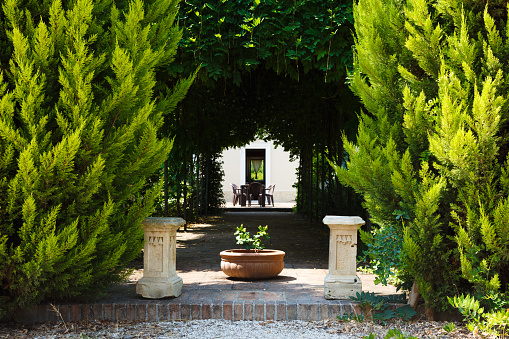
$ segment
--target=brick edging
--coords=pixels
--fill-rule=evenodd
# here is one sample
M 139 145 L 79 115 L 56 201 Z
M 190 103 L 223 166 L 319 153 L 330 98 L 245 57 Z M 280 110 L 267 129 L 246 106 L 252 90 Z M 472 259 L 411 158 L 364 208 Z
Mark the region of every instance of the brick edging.
M 21 323 L 54 322 L 103 321 L 110 321 L 121 322 L 128 321 L 149 322 L 160 321 L 183 320 L 218 319 L 236 321 L 242 320 L 261 321 L 271 320 L 280 321 L 302 320 L 307 321 L 316 321 L 334 318 L 346 314 L 361 313 L 359 303 L 346 300 L 308 303 L 296 303 L 280 301 L 223 301 L 215 303 L 204 302 L 188 303 L 161 302 L 141 303 L 83 304 L 40 305 L 27 310 L 18 310 L 14 316 L 14 320 Z

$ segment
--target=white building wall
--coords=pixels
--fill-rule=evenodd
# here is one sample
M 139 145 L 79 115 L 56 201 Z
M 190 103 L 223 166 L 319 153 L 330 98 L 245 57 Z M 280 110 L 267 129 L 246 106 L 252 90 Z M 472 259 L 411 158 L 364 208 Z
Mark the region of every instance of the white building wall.
M 231 182 L 240 185 L 245 184 L 246 149 L 265 149 L 266 185 L 275 184 L 274 198 L 275 202 L 291 202 L 295 201 L 297 190 L 291 186 L 297 182 L 297 175 L 298 161 L 290 162 L 290 156 L 289 152 L 285 152 L 281 147 L 274 148 L 273 142 L 255 141 L 244 147 L 225 150 L 222 154 L 224 163 L 223 166 L 224 174 L 223 189 L 226 201 L 232 201 L 233 192 L 232 194 Z
M 275 196 L 275 201 L 286 202 L 295 201 L 297 192 L 296 188 L 292 187 L 297 181 L 297 176 L 298 160 L 290 162 L 290 153 L 284 151 L 282 147 L 278 147 L 271 152 L 271 183 L 276 184 L 274 196 Z
M 226 201 L 232 201 L 233 193 L 231 183 L 236 184 L 240 186 L 240 179 L 239 175 L 241 168 L 240 162 L 241 152 L 239 148 L 230 149 L 223 151 L 222 155 L 224 176 L 223 180 L 223 186 L 224 196 Z

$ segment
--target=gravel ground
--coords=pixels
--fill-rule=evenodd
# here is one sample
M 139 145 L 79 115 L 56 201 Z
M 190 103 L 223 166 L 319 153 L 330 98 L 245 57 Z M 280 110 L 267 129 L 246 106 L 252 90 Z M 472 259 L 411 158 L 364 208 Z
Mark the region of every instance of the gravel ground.
M 393 322 L 387 325 L 383 326 L 368 322 L 359 323 L 330 320 L 315 322 L 292 321 L 288 322 L 262 321 L 242 321 L 234 322 L 222 320 L 192 320 L 185 321 L 130 323 L 97 322 L 89 323 L 47 323 L 35 325 L 0 325 L 0 338 L 154 338 L 198 338 L 202 339 L 217 338 L 261 338 L 300 339 L 333 338 L 337 339 L 362 338 L 372 333 L 376 334 L 376 338 L 384 338 L 389 329 L 400 329 L 402 333 L 410 334 L 418 338 L 478 338 L 456 323 L 457 330 L 451 333 L 447 333 L 443 330 L 444 322 Z

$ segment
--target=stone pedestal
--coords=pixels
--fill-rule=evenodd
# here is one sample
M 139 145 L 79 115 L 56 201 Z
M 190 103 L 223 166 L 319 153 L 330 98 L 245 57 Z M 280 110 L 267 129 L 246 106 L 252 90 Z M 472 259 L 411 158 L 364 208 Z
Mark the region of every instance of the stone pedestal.
M 365 223 L 362 218 L 355 216 L 327 216 L 322 220 L 330 229 L 329 262 L 329 272 L 325 279 L 324 288 L 324 293 L 325 299 L 349 299 L 350 296 L 356 296 L 357 292 L 362 292 L 362 283 L 356 272 L 357 234 L 359 227 Z
M 145 298 L 156 299 L 167 297 L 178 297 L 181 293 L 183 281 L 176 273 L 176 232 L 179 227 L 185 224 L 184 218 L 146 218 L 143 223 L 145 233 L 144 237 L 145 241 L 144 250 L 144 269 L 143 276 L 137 283 L 135 292 Z

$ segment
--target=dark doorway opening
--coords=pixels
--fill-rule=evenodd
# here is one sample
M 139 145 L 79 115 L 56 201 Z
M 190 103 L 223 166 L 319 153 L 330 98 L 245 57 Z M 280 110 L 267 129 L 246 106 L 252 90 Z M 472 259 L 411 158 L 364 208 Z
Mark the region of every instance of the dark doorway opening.
M 265 149 L 246 149 L 246 183 L 258 182 L 265 186 L 266 172 Z

